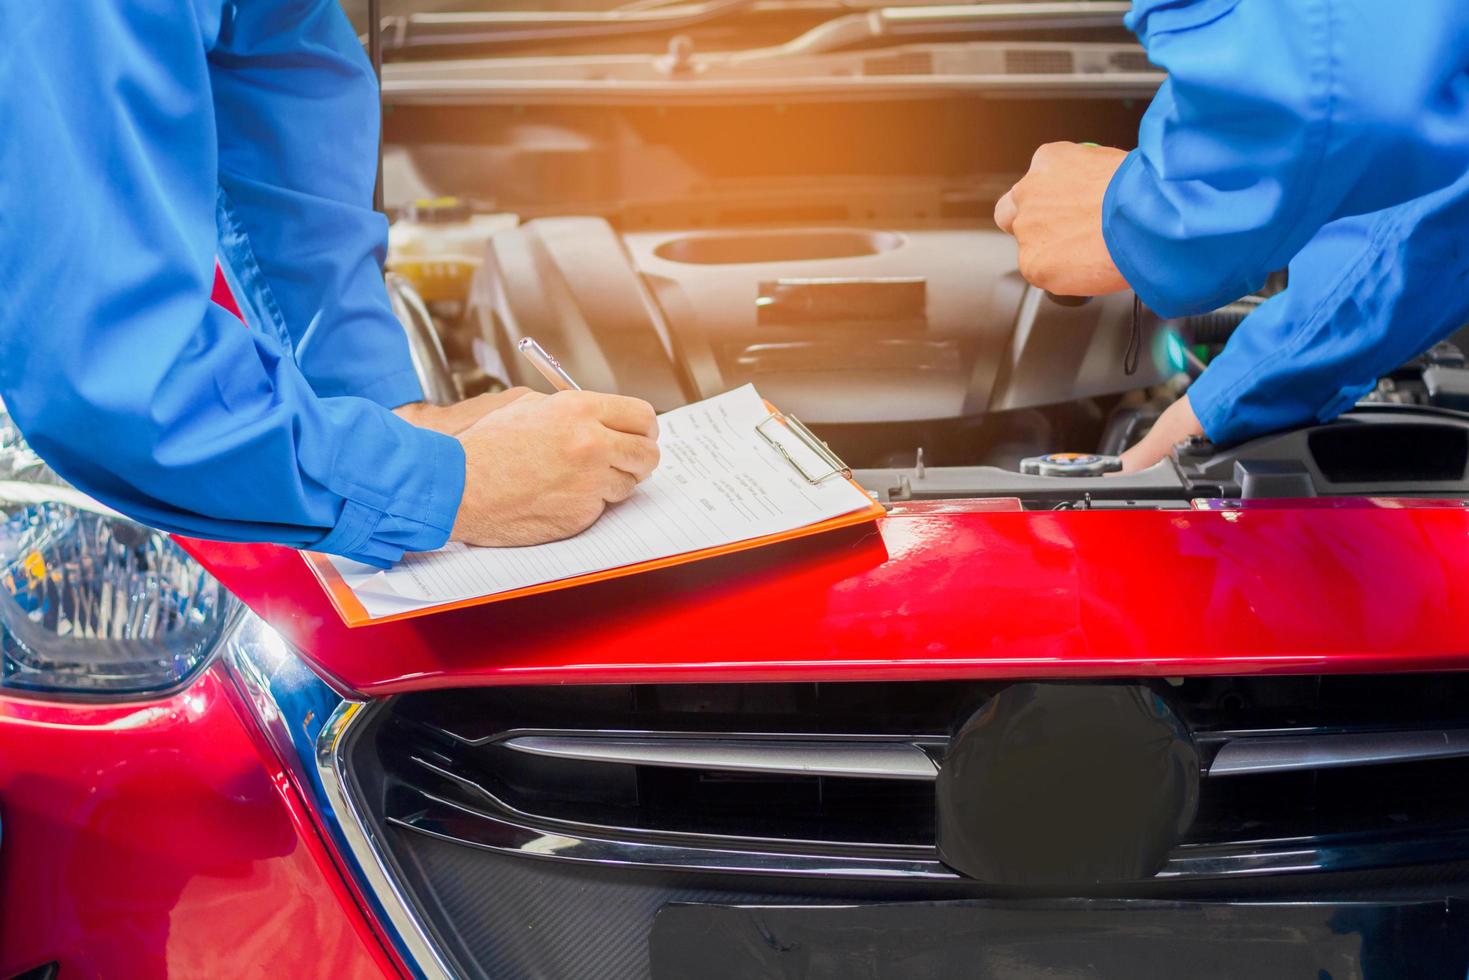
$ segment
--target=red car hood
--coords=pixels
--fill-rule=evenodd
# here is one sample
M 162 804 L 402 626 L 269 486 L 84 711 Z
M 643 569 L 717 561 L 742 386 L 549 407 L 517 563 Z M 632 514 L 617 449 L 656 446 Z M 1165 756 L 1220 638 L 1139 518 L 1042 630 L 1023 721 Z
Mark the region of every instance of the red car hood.
M 1469 669 L 1469 509 L 1460 501 L 1336 500 L 1328 502 L 1274 502 L 1232 510 L 1019 512 L 993 501 L 904 505 L 873 526 L 619 580 L 395 623 L 347 630 L 298 553 L 278 547 L 181 540 L 206 567 L 325 672 L 364 695 L 473 684 L 617 683 L 1119 676 Z

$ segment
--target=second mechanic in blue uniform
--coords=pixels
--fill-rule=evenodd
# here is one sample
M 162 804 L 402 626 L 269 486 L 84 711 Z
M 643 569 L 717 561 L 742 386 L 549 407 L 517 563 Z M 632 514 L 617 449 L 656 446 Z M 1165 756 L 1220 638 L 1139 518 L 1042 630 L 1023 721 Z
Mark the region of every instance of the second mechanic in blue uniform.
M 1289 267 L 1289 286 L 1250 315 L 1190 390 L 1123 459 L 1128 471 L 1146 467 L 1164 457 L 1173 443 L 1194 433 L 1224 444 L 1344 412 L 1382 376 L 1469 321 L 1469 7 L 1460 0 L 1420 0 L 1392 5 L 1375 0 L 1135 0 L 1127 22 L 1168 78 L 1145 115 L 1134 152 L 1070 143 L 1047 144 L 1036 153 L 1030 172 L 997 204 L 996 222 L 1018 239 L 1021 273 L 1053 294 L 1094 295 L 1132 288 L 1146 305 L 1166 318 L 1210 310 L 1259 288 L 1271 271 Z

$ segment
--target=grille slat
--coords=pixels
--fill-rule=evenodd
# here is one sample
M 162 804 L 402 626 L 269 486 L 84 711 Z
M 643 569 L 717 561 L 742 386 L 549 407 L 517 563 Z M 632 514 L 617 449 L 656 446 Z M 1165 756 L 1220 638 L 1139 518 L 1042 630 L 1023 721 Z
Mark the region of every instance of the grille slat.
M 725 772 L 741 772 L 834 778 L 840 777 L 933 781 L 938 767 L 920 746 L 911 742 L 850 738 L 749 738 L 737 734 L 692 736 L 671 734 L 580 733 L 572 734 L 516 735 L 502 742 L 507 749 L 546 757 L 614 764 L 655 766 Z
M 1374 765 L 1385 765 L 1469 757 L 1469 729 L 1434 730 L 1343 733 L 1320 733 L 1279 737 L 1257 736 L 1231 739 L 1222 746 L 1207 770 L 1210 777 L 1253 775 Z

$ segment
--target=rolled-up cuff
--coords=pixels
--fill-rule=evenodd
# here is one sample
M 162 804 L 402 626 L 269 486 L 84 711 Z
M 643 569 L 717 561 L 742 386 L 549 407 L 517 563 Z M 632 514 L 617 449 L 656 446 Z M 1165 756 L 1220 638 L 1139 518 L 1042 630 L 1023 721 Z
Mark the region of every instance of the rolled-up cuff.
M 1239 376 L 1229 369 L 1230 365 L 1216 361 L 1191 384 L 1188 391 L 1188 399 L 1195 415 L 1209 440 L 1217 446 L 1227 446 L 1253 433 L 1243 432 L 1232 412 L 1233 400 L 1229 395 Z
M 338 469 L 354 487 L 334 529 L 312 548 L 379 567 L 388 567 L 400 560 L 405 553 L 434 550 L 447 542 L 461 504 L 465 479 L 465 454 L 457 439 L 394 419 L 389 423 L 400 437 L 398 448 L 385 459 L 340 459 Z

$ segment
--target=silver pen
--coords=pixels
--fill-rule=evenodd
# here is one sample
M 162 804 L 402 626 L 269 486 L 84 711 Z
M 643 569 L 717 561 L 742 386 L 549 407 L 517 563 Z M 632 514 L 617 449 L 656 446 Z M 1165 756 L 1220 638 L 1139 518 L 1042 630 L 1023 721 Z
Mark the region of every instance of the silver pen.
M 546 352 L 534 338 L 528 336 L 521 339 L 517 345 L 517 350 L 524 355 L 546 380 L 558 391 L 582 389 L 550 354 Z

